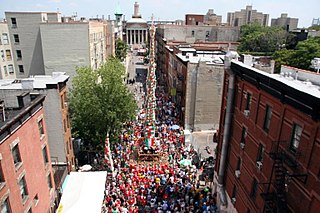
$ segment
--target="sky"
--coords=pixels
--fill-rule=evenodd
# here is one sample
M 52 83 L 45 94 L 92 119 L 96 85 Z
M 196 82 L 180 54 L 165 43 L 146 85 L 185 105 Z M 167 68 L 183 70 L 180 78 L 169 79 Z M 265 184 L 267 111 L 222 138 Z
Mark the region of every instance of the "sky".
M 257 11 L 269 14 L 269 26 L 272 18 L 279 18 L 281 13 L 287 13 L 289 17 L 295 18 L 299 18 L 298 27 L 310 27 L 313 18 L 320 18 L 320 0 L 252 0 L 248 1 L 234 0 L 142 0 L 138 0 L 140 7 L 140 13 L 145 20 L 150 20 L 153 13 L 156 20 L 170 20 L 185 19 L 185 14 L 205 14 L 209 9 L 213 9 L 217 15 L 222 15 L 222 21 L 226 23 L 227 12 L 232 12 L 242 10 L 248 5 L 252 5 Z M 82 17 L 91 18 L 102 17 L 103 14 L 106 19 L 110 15 L 111 19 L 114 19 L 114 12 L 119 2 L 122 11 L 126 19 L 130 19 L 133 13 L 133 7 L 135 0 L 0 0 L 0 18 L 4 18 L 4 11 L 31 11 L 52 12 L 57 11 L 61 12 L 63 16 L 70 16 L 77 13 L 78 18 Z

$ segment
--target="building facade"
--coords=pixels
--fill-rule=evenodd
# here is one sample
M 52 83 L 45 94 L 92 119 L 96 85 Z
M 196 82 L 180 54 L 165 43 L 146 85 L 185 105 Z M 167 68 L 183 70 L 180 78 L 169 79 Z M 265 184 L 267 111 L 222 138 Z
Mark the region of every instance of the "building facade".
M 281 17 L 273 19 L 271 19 L 271 26 L 278 26 L 283 28 L 288 31 L 288 32 L 292 30 L 297 29 L 298 25 L 299 18 L 292 18 L 288 17 L 288 14 L 284 13 L 280 15 L 282 16 Z
M 144 20 L 142 18 L 139 11 L 139 6 L 138 2 L 135 2 L 134 7 L 134 13 L 131 19 L 126 22 L 126 36 L 127 44 L 133 47 L 137 47 L 138 48 L 144 46 L 148 43 L 149 39 L 149 34 L 148 32 L 149 28 L 147 22 Z
M 30 12 L 5 12 L 6 20 L 8 20 L 8 25 L 9 31 L 12 47 L 12 52 L 20 52 L 19 57 L 14 57 L 14 61 L 16 73 L 16 76 L 19 78 L 29 77 L 31 75 L 37 75 L 44 74 L 44 64 L 41 38 L 40 25 L 41 23 L 54 22 L 61 22 L 61 13 L 52 13 Z
M 11 100 L 1 98 L 1 125 L 0 136 L 1 140 L 0 149 L 0 163 L 1 167 L 0 174 L 0 192 L 1 212 L 54 212 L 55 208 L 55 185 L 53 179 L 53 175 L 50 156 L 44 112 L 43 107 L 44 96 L 38 96 L 31 99 L 30 94 L 21 91 L 19 95 L 14 97 L 10 97 Z M 11 103 L 10 109 L 6 107 L 7 103 Z
M 156 38 L 158 37 L 163 39 L 167 42 L 179 42 L 192 43 L 204 41 L 209 42 L 237 42 L 239 38 L 240 31 L 238 27 L 220 26 L 206 26 L 184 25 L 159 25 L 156 31 Z
M 196 14 L 186 14 L 185 17 L 185 24 L 188 25 L 203 25 L 204 21 L 204 15 Z
M 222 16 L 217 15 L 215 14 L 213 9 L 209 9 L 207 13 L 205 15 L 195 14 L 186 14 L 185 17 L 185 25 L 212 25 L 217 26 L 221 24 L 222 22 Z
M 217 148 L 216 174 L 218 198 L 221 208 L 229 212 L 317 212 L 320 206 L 319 176 L 320 172 L 319 158 L 320 150 L 320 122 L 320 94 L 319 90 L 320 80 L 318 75 L 307 71 L 286 69 L 279 74 L 270 74 L 256 69 L 236 61 L 231 61 L 228 56 L 225 60 L 226 69 L 224 82 L 218 147 Z M 313 76 L 314 81 L 304 80 L 305 72 Z
M 180 116 L 180 123 L 185 129 L 193 131 L 210 130 L 218 129 L 220 112 L 223 76 L 223 63 L 220 58 L 225 54 L 217 49 L 214 51 L 204 50 L 192 48 L 191 45 L 181 44 L 172 44 L 171 46 L 167 46 L 163 49 L 159 50 L 159 55 L 163 56 L 157 64 L 161 67 L 161 72 L 159 69 L 159 78 L 167 89 L 178 109 L 181 109 Z
M 263 26 L 268 26 L 269 18 L 269 14 L 264 14 L 261 12 L 257 12 L 257 10 L 253 10 L 252 7 L 253 6 L 246 6 L 246 9 L 241 9 L 240 11 L 232 12 L 228 12 L 227 17 L 227 22 L 229 25 L 230 26 L 234 26 L 239 27 L 246 24 L 255 23 L 259 23 Z
M 105 27 L 106 23 L 102 20 L 94 20 L 90 21 L 84 20 L 78 20 L 66 18 L 62 20 L 60 13 L 22 12 L 5 12 L 8 22 L 10 38 L 12 42 L 12 48 L 13 52 L 20 52 L 14 57 L 15 70 L 17 70 L 17 77 L 24 78 L 35 75 L 50 75 L 54 72 L 66 72 L 72 79 L 76 72 L 76 67 L 81 66 L 89 66 L 93 69 L 97 69 L 105 62 L 107 57 Z
M 0 61 L 0 79 L 12 79 L 16 78 L 15 69 L 13 61 L 13 53 L 11 47 L 11 43 L 7 22 L 2 21 L 4 22 L 0 22 L 0 52 L 1 56 Z M 17 53 L 19 54 L 19 50 Z

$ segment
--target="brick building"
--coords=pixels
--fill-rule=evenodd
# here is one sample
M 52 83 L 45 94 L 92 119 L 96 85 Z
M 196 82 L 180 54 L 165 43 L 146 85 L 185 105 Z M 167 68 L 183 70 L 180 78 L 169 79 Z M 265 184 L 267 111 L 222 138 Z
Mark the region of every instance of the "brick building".
M 224 83 L 220 125 L 219 144 L 217 148 L 217 160 L 215 169 L 217 173 L 215 177 L 218 187 L 218 200 L 221 205 L 221 209 L 225 209 L 229 212 L 317 212 L 320 207 L 320 166 L 319 162 L 320 150 L 320 104 L 319 75 L 301 70 L 284 70 L 279 74 L 269 74 L 236 61 L 230 62 L 226 56 L 226 69 Z M 313 75 L 313 81 L 303 79 L 307 76 Z
M 41 95 L 36 97 L 31 98 L 30 94 L 26 93 L 22 93 L 16 97 L 16 106 L 11 108 L 6 108 L 4 99 L 1 100 L 0 145 L 0 192 L 1 212 L 37 212 L 41 213 L 54 211 L 55 192 L 48 142 L 43 106 L 43 102 L 45 97 Z
M 204 19 L 204 15 L 196 14 L 186 14 L 185 17 L 185 24 L 188 25 L 203 25 Z
M 207 13 L 205 15 L 197 14 L 186 14 L 185 17 L 185 25 L 213 25 L 218 26 L 216 25 L 221 25 L 222 20 L 222 16 L 215 14 L 213 9 L 209 9 Z

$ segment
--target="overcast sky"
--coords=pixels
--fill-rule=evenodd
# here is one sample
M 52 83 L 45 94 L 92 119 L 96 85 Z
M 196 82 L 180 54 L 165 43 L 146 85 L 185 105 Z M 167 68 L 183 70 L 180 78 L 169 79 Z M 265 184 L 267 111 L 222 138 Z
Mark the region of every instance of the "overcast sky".
M 226 20 L 227 12 L 231 12 L 238 11 L 245 8 L 246 5 L 252 5 L 254 9 L 264 13 L 270 14 L 269 23 L 270 25 L 271 18 L 279 18 L 281 13 L 288 13 L 288 17 L 299 18 L 299 27 L 306 27 L 310 26 L 313 18 L 319 18 L 320 14 L 319 10 L 320 6 L 320 0 L 252 0 L 248 1 L 234 0 L 140 0 L 140 13 L 145 20 L 150 20 L 153 13 L 157 20 L 169 20 L 184 19 L 186 13 L 201 14 L 205 14 L 209 8 L 214 9 L 214 11 L 217 15 L 221 15 L 224 23 Z M 58 11 L 67 16 L 71 15 L 77 11 L 78 17 L 85 17 L 90 18 L 104 15 L 106 19 L 110 14 L 112 19 L 114 18 L 114 12 L 117 5 L 119 3 L 123 13 L 128 20 L 133 15 L 133 5 L 136 0 L 0 0 L 0 17 L 4 18 L 4 12 L 7 11 Z

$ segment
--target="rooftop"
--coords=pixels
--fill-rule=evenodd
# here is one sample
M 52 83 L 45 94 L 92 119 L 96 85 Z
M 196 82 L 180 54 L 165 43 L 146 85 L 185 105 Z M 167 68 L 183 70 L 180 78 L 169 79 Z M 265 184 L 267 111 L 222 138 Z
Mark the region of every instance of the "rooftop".
M 200 51 L 195 53 L 197 54 L 195 55 L 192 54 L 194 53 L 186 53 L 184 56 L 182 52 L 175 55 L 182 60 L 182 61 L 192 63 L 206 62 L 207 64 L 216 65 L 223 65 L 223 63 L 224 63 L 222 59 L 223 59 L 224 55 L 215 53 L 213 52 L 208 52 Z
M 0 124 L 0 143 L 10 134 L 12 134 L 15 130 L 17 128 L 34 113 L 42 106 L 42 102 L 44 101 L 45 97 L 44 95 L 38 95 L 35 97 L 31 98 L 30 94 L 28 93 L 22 93 L 19 97 L 23 97 L 22 99 L 21 106 L 17 108 L 3 108 L 4 106 L 2 102 L 1 107 L 0 105 L 1 109 L 0 117 L 1 115 Z M 28 116 L 24 115 L 28 114 Z M 10 131 L 6 130 L 10 129 Z
M 1 90 L 10 89 L 43 89 L 47 88 L 48 85 L 56 85 L 60 83 L 64 83 L 68 81 L 69 77 L 68 75 L 67 75 L 63 72 L 53 72 L 52 75 L 40 75 L 32 76 L 28 78 L 24 79 L 18 79 L 14 80 L 10 79 L 6 80 L 0 80 L 0 88 Z
M 147 24 L 147 21 L 143 20 L 145 19 L 139 18 L 132 18 L 125 23 L 129 24 L 138 23 L 143 23 Z
M 255 72 L 275 80 L 295 89 L 306 94 L 308 94 L 316 98 L 320 99 L 320 74 L 315 73 L 311 73 L 314 75 L 314 79 L 318 78 L 319 80 L 318 84 L 315 84 L 310 81 L 306 80 L 300 80 L 298 76 L 297 77 L 294 75 L 288 72 L 283 72 L 280 74 L 270 74 L 252 67 L 244 64 L 241 62 L 234 60 L 232 62 L 239 65 L 240 66 L 250 69 Z

